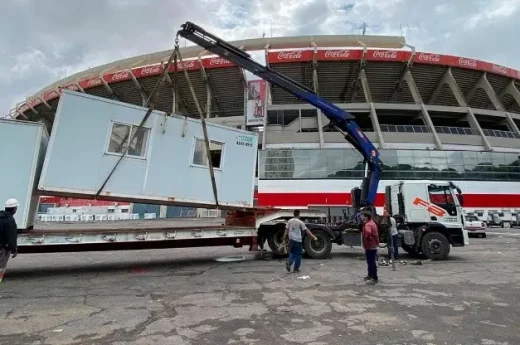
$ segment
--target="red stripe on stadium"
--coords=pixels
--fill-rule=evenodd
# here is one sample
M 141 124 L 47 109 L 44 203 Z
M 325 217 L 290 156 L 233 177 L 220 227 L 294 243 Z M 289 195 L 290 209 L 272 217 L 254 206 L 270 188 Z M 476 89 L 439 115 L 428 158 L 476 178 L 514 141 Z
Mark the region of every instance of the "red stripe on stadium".
M 287 207 L 291 206 L 302 207 L 306 207 L 310 205 L 351 205 L 351 197 L 350 193 L 259 193 L 255 196 L 258 198 L 258 206 L 270 207 Z M 500 194 L 496 195 L 490 194 L 464 194 L 464 207 L 475 208 L 497 207 L 500 208 L 513 208 L 520 207 L 520 194 Z M 381 193 L 376 196 L 376 206 L 381 208 L 384 204 L 384 194 Z

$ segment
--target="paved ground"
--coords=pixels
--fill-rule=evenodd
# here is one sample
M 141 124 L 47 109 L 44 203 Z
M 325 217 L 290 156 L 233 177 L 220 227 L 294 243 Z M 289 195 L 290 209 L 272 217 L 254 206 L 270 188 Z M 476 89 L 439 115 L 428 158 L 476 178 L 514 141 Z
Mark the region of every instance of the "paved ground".
M 381 283 L 376 286 L 365 286 L 361 279 L 365 272 L 364 262 L 358 259 L 361 250 L 336 246 L 332 260 L 305 260 L 302 274 L 288 274 L 280 260 L 231 262 L 218 262 L 214 259 L 225 255 L 250 254 L 245 250 L 225 248 L 97 253 L 22 255 L 10 262 L 8 274 L 0 287 L 0 344 L 151 344 L 155 345 L 216 344 L 386 344 L 444 344 L 513 345 L 520 344 L 518 329 L 520 322 L 520 266 L 517 259 L 520 245 L 520 230 L 491 229 L 486 239 L 471 239 L 472 246 L 453 250 L 450 261 L 441 262 L 424 262 L 422 266 L 402 265 L 394 272 L 388 267 L 380 267 Z

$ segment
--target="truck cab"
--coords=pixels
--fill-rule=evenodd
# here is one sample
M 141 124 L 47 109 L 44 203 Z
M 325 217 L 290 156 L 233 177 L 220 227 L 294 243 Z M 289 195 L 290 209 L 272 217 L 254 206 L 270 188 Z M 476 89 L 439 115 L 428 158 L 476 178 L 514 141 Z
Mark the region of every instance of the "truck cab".
M 388 186 L 385 193 L 387 209 L 396 219 L 401 237 L 401 244 L 404 250 L 411 254 L 417 254 L 424 255 L 432 259 L 444 259 L 449 255 L 450 247 L 461 247 L 468 243 L 468 235 L 464 227 L 463 196 L 461 190 L 451 182 L 425 181 L 407 181 Z

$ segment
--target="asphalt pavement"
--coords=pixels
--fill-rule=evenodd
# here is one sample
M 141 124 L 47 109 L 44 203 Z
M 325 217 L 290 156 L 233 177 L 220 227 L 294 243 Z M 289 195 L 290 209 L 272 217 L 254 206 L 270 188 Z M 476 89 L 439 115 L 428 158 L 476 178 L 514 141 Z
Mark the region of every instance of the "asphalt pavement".
M 333 344 L 436 345 L 446 344 L 513 345 L 520 344 L 518 329 L 520 322 L 520 266 L 517 259 L 520 246 L 520 229 L 488 229 L 488 238 L 470 238 L 471 245 L 463 248 L 453 248 L 449 260 L 436 262 L 424 261 L 422 265 L 411 265 L 412 258 L 403 257 L 409 264 L 397 266 L 396 272 L 390 267 L 379 267 L 380 283 L 374 287 L 365 285 L 362 278 L 366 272 L 361 249 L 335 246 L 332 258 L 324 260 L 304 259 L 301 274 L 286 273 L 283 259 L 258 260 L 246 249 L 218 248 L 20 255 L 10 261 L 6 276 L 0 286 L 0 344 L 53 344 L 157 344 L 296 344 L 319 345 Z M 243 255 L 245 260 L 233 262 L 216 261 L 220 257 Z

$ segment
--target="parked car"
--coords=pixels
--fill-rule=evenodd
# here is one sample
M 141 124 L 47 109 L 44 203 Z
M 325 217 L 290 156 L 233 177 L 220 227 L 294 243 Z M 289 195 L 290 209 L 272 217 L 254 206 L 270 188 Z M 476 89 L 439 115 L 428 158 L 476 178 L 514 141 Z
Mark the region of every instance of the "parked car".
M 465 220 L 464 229 L 468 231 L 468 236 L 473 236 L 485 238 L 486 234 L 485 230 L 486 228 L 486 224 L 478 219 L 476 216 L 472 215 L 465 215 Z

